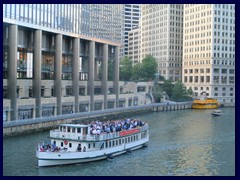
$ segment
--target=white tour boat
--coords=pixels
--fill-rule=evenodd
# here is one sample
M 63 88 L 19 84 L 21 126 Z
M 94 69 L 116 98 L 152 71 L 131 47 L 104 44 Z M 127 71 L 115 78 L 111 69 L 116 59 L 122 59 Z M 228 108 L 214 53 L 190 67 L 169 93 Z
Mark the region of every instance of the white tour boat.
M 214 110 L 213 112 L 212 110 L 212 115 L 215 116 L 221 116 L 222 115 L 222 111 L 220 110 Z
M 108 123 L 98 121 L 94 121 L 94 123 L 88 124 L 60 124 L 57 130 L 50 130 L 50 137 L 49 135 L 50 142 L 48 143 L 38 144 L 36 152 L 36 156 L 38 160 L 38 166 L 50 166 L 59 165 L 80 163 L 99 160 L 107 158 L 111 158 L 117 155 L 131 151 L 142 147 L 147 146 L 149 139 L 148 124 L 141 121 L 137 119 L 124 119 L 126 120 L 112 121 Z

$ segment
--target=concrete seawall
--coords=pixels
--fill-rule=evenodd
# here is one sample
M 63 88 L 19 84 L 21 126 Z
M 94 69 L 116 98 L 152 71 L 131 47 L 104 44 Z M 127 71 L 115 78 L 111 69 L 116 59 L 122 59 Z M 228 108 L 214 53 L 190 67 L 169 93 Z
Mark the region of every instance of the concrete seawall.
M 182 110 L 183 109 L 191 109 L 192 102 L 182 102 L 180 103 L 155 103 L 147 105 L 130 107 L 125 108 L 109 109 L 97 111 L 85 112 L 80 113 L 63 115 L 51 117 L 44 117 L 33 119 L 21 120 L 6 122 L 3 123 L 3 136 L 11 136 L 20 134 L 27 133 L 42 131 L 51 129 L 56 128 L 59 124 L 66 123 L 78 123 L 89 122 L 97 119 L 101 120 L 114 119 L 118 119 L 126 117 L 131 117 L 145 113 L 160 111 Z

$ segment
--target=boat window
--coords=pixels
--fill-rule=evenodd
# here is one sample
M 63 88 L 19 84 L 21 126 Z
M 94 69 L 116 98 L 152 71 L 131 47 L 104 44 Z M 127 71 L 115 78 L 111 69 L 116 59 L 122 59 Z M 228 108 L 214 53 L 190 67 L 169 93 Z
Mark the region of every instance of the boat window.
M 91 144 L 89 142 L 88 147 L 89 150 L 91 145 Z
M 125 143 L 127 143 L 127 138 L 125 138 Z
M 67 127 L 67 132 L 70 132 L 70 127 Z
M 115 145 L 115 141 L 113 139 L 112 144 L 113 142 L 113 147 Z
M 60 132 L 62 132 L 62 126 L 60 126 Z
M 128 142 L 130 142 L 130 137 L 128 137 Z
M 135 140 L 135 135 L 134 137 L 134 142 Z
M 116 146 L 118 146 L 118 140 L 116 140 Z
M 61 147 L 63 147 L 63 142 L 61 142 Z
M 75 133 L 75 128 L 72 128 L 72 132 Z
M 121 145 L 121 139 L 119 139 L 119 145 Z
M 105 144 L 106 148 L 108 148 L 108 144 L 107 140 Z
M 93 148 L 95 148 L 95 143 L 93 143 Z
M 133 137 L 131 135 L 131 143 L 133 141 Z
M 122 139 L 122 143 L 124 143 L 124 139 Z
M 81 133 L 81 128 L 77 128 L 77 132 L 80 133 Z
M 71 148 L 72 147 L 72 143 L 69 143 L 69 147 Z
M 136 137 L 136 140 L 138 140 L 138 134 Z
M 111 141 L 109 141 L 109 147 L 111 147 Z

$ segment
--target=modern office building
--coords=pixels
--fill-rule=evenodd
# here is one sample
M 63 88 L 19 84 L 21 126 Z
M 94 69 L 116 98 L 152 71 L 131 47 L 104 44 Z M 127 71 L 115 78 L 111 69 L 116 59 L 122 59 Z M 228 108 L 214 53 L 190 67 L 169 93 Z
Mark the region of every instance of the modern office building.
M 191 87 L 195 95 L 200 96 L 203 92 L 209 97 L 217 98 L 222 104 L 235 104 L 235 4 L 186 4 L 184 7 L 184 19 L 183 62 L 183 82 L 187 88 Z
M 169 79 L 175 81 L 180 80 L 182 76 L 182 54 L 183 32 L 183 4 L 145 4 L 141 6 L 141 14 L 142 12 L 141 21 L 141 57 L 141 61 L 146 55 L 150 54 L 156 58 L 158 65 L 158 73 L 166 79 Z
M 141 13 L 141 5 L 139 4 L 123 4 L 124 8 L 124 13 L 123 11 L 124 17 L 123 28 L 122 41 L 122 45 L 120 49 L 120 55 L 121 57 L 126 56 L 128 56 L 128 32 L 135 28 L 139 26 L 139 24 Z
M 7 121 L 74 113 L 126 106 L 131 106 L 138 103 L 133 94 L 121 94 L 122 87 L 119 86 L 119 48 L 121 44 L 122 15 L 123 5 L 113 4 L 3 4 L 3 121 Z M 113 65 L 113 81 L 108 81 L 108 65 L 111 61 Z
M 129 31 L 128 36 L 128 56 L 131 60 L 133 62 L 133 66 L 138 63 L 140 63 L 141 47 L 141 29 L 137 27 L 133 29 L 134 30 Z

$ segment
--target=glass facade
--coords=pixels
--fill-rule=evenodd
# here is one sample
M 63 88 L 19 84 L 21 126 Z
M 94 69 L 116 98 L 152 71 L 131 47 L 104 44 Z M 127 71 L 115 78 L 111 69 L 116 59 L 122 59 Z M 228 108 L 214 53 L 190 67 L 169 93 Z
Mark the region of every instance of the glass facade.
M 26 23 L 26 25 L 34 24 L 39 28 L 43 27 L 46 28 L 55 29 L 67 32 L 84 35 L 97 38 L 119 43 L 121 42 L 121 33 L 123 17 L 122 10 L 123 12 L 123 4 L 3 4 L 3 17 Z

